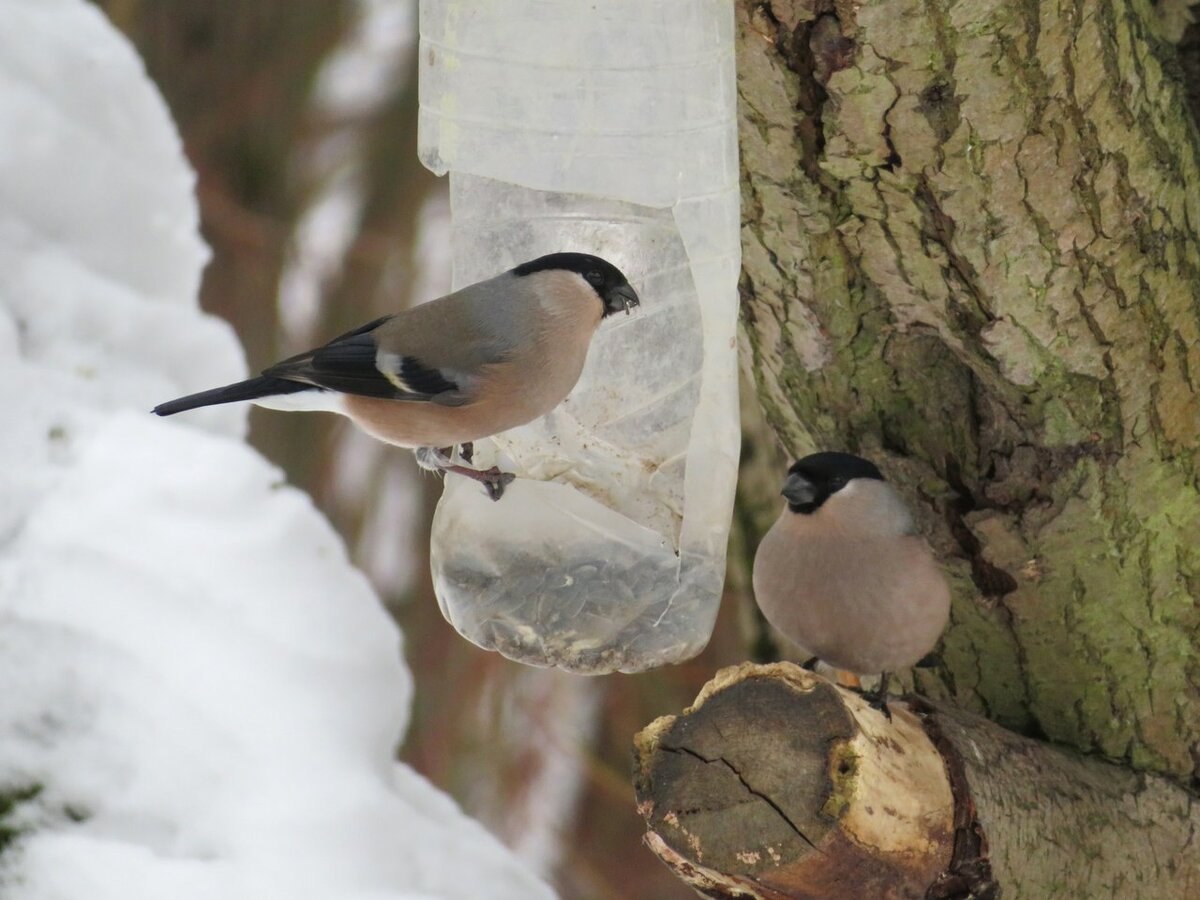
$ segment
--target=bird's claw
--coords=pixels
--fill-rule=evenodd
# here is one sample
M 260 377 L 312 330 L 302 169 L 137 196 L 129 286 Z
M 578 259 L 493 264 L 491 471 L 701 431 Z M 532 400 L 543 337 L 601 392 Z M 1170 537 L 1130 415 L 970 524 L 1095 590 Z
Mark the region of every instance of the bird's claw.
M 458 474 L 478 482 L 483 485 L 489 498 L 496 502 L 502 497 L 506 486 L 515 480 L 515 474 L 501 471 L 498 467 L 494 466 L 486 470 L 480 470 L 465 466 L 453 464 L 448 464 L 441 467 L 442 472 Z
M 868 692 L 863 695 L 870 707 L 877 710 L 882 713 L 889 722 L 893 719 L 888 704 L 886 692 L 879 690 Z
M 516 479 L 514 474 L 501 471 L 496 465 L 486 470 L 480 470 L 467 465 L 460 465 L 453 462 L 454 446 L 441 448 L 423 447 L 416 450 L 418 464 L 424 468 L 446 473 L 453 473 L 467 477 L 482 484 L 489 498 L 496 502 L 502 497 L 506 486 Z M 469 464 L 473 458 L 473 443 L 467 442 L 459 446 L 459 455 Z
M 874 690 L 862 692 L 863 698 L 867 700 L 869 706 L 880 711 L 890 723 L 892 719 L 887 700 L 888 694 L 889 672 L 881 672 L 877 686 Z
M 480 481 L 484 486 L 490 499 L 494 501 L 500 500 L 503 495 L 505 487 L 515 479 L 515 474 L 501 471 L 498 467 L 494 466 L 489 469 L 481 472 Z

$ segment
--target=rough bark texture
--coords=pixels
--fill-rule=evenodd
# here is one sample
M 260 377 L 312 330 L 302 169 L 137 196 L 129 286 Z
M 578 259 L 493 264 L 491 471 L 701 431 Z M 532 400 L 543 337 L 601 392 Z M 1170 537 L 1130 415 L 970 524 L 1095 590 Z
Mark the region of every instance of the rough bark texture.
M 656 720 L 636 740 L 635 783 L 651 849 L 696 889 L 710 897 L 794 898 L 1141 897 L 1186 898 L 1200 892 L 1200 861 L 1193 848 L 1200 810 L 1186 791 L 1163 777 L 1142 775 L 1015 735 L 981 718 L 918 700 L 913 712 L 897 701 L 890 723 L 855 694 L 789 663 L 723 669 L 683 715 Z
M 1200 750 L 1200 551 L 1200 493 L 1197 486 L 1200 355 L 1200 177 L 1196 134 L 1168 43 L 1148 1 L 895 0 L 855 4 L 822 0 L 738 0 L 744 226 L 743 347 L 767 420 L 791 453 L 844 447 L 875 457 L 906 492 L 953 579 L 956 596 L 941 669 L 921 687 L 1014 728 L 1178 778 L 1195 778 Z
M 953 871 L 935 885 L 930 897 L 965 898 L 964 887 L 978 893 L 985 870 L 1004 897 L 1100 898 L 1189 898 L 1200 896 L 1200 855 L 1196 847 L 1200 822 L 1200 805 L 1187 790 L 1162 777 L 1140 774 L 1016 735 L 947 705 L 935 705 L 914 702 L 950 770 L 958 769 L 962 776 L 956 785 L 956 798 L 963 818 L 959 839 L 967 844 Z

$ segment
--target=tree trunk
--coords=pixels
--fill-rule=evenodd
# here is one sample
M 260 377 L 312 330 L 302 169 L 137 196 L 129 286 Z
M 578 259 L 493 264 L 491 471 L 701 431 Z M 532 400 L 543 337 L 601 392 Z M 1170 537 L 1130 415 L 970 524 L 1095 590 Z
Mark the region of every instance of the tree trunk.
M 710 896 L 793 897 L 1188 897 L 1200 894 L 1194 793 L 1200 760 L 1200 588 L 1197 375 L 1200 370 L 1200 147 L 1172 42 L 1184 35 L 1186 67 L 1195 31 L 1145 0 L 1056 3 L 800 0 L 738 0 L 744 215 L 743 356 L 769 430 L 791 457 L 819 449 L 848 449 L 876 459 L 913 505 L 955 588 L 954 609 L 937 670 L 914 677 L 923 699 L 897 711 L 890 727 L 852 695 L 790 666 L 726 670 L 681 717 L 658 720 L 638 737 L 636 782 L 650 846 L 688 882 Z M 777 513 L 782 468 L 768 432 L 751 422 L 747 435 L 731 586 L 740 589 L 758 537 Z
M 922 691 L 986 715 L 1010 728 L 1181 779 L 1195 778 L 1200 751 L 1200 563 L 1196 373 L 1200 373 L 1200 183 L 1198 142 L 1174 61 L 1149 2 L 1012 3 L 1008 0 L 848 2 L 738 0 L 744 203 L 743 347 L 766 418 L 790 453 L 845 448 L 875 458 L 913 503 L 953 582 L 956 597 L 938 672 L 918 679 Z
M 763 898 L 980 898 L 1001 896 L 1037 898 L 1153 897 L 1186 899 L 1200 893 L 1200 859 L 1193 846 L 1200 810 L 1185 790 L 1162 777 L 1145 776 L 1018 736 L 978 717 L 916 699 L 909 707 L 893 701 L 891 722 L 856 695 L 792 664 L 722 669 L 685 714 L 657 719 L 636 738 L 635 780 L 639 806 L 650 830 L 647 843 L 678 875 L 707 896 Z

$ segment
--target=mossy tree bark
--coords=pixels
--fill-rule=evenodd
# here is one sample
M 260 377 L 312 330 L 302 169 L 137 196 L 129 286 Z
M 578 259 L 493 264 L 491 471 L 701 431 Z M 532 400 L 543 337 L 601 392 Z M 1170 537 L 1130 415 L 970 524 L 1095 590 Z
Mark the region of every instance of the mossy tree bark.
M 1149 0 L 1074 0 L 1070 2 L 738 0 L 744 219 L 743 348 L 766 419 L 789 453 L 846 448 L 876 458 L 908 495 L 952 579 L 956 597 L 939 671 L 919 679 L 922 690 L 1013 728 L 1183 781 L 1196 778 L 1200 752 L 1200 491 L 1198 487 L 1200 343 L 1200 146 L 1168 44 Z

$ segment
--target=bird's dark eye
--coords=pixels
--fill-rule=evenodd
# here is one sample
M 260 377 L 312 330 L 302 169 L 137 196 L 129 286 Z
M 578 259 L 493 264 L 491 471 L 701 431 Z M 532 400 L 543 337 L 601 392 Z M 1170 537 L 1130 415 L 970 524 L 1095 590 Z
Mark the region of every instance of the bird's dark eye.
M 844 487 L 847 483 L 847 478 L 843 475 L 835 475 L 829 479 L 828 484 L 831 491 L 837 491 Z
M 597 270 L 592 270 L 587 272 L 584 276 L 588 283 L 594 287 L 599 288 L 604 282 L 604 276 Z

